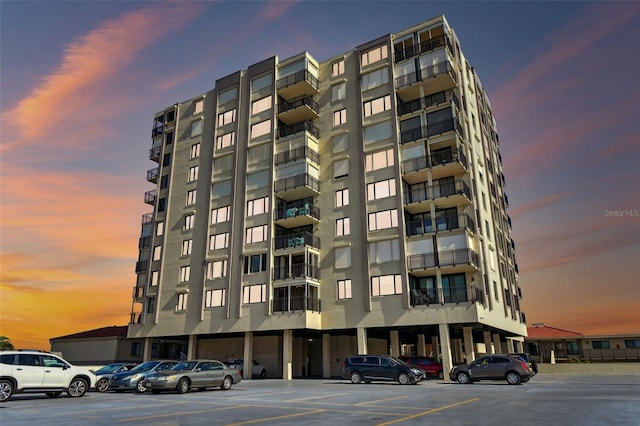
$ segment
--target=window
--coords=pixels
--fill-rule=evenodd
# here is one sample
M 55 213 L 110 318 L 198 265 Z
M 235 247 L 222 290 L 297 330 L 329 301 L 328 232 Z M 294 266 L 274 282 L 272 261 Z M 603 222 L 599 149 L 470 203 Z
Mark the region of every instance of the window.
M 251 131 L 250 138 L 254 138 L 267 134 L 271 131 L 271 119 L 269 119 L 252 125 L 251 127 Z
M 334 102 L 339 101 L 345 99 L 346 95 L 346 83 L 343 82 L 332 86 L 332 102 Z
M 493 281 L 493 285 L 494 293 L 496 301 L 499 301 L 499 295 L 497 283 L 496 281 Z
M 259 199 L 249 200 L 247 203 L 247 217 L 252 216 L 269 212 L 269 197 L 257 198 Z
M 491 235 L 490 231 L 489 222 L 485 220 L 485 225 L 486 235 L 488 239 L 491 239 Z
M 350 235 L 350 220 L 347 216 L 347 218 L 343 218 L 339 219 L 336 220 L 336 236 L 343 236 Z
M 157 207 L 158 212 L 164 212 L 166 209 L 166 198 L 160 198 L 158 201 L 158 209 Z
M 228 181 L 219 182 L 212 184 L 212 198 L 219 198 L 231 195 L 231 180 L 226 180 Z
M 222 260 L 212 261 L 207 264 L 207 279 L 211 280 L 213 279 L 222 278 L 227 275 L 227 258 Z
M 334 250 L 335 257 L 335 261 L 334 266 L 336 269 L 345 268 L 349 268 L 351 265 L 351 247 L 336 247 Z
M 196 143 L 191 146 L 190 155 L 190 159 L 194 159 L 199 157 L 200 153 L 200 143 Z
M 221 135 L 219 135 L 216 139 L 216 148 L 217 150 L 228 147 L 233 146 L 235 143 L 235 131 L 232 131 L 225 134 Z
M 192 240 L 190 239 L 186 239 L 188 240 L 184 240 L 182 246 L 182 256 L 187 256 L 191 255 L 192 251 Z
M 393 138 L 392 137 L 392 125 L 390 120 L 375 124 L 370 126 L 364 127 L 364 145 L 369 144 Z
M 371 278 L 371 290 L 372 296 L 382 296 L 387 295 L 402 294 L 402 281 L 400 275 L 396 274 L 397 275 L 386 275 L 374 277 Z
M 334 177 L 335 179 L 342 178 L 348 176 L 349 172 L 349 167 L 348 159 L 344 159 L 340 160 L 336 160 L 334 163 Z
M 630 339 L 624 341 L 625 343 L 625 348 L 640 348 L 640 339 Z
M 154 297 L 149 297 L 147 300 L 147 307 L 146 312 L 149 313 L 153 313 L 155 312 L 156 298 Z
M 386 95 L 363 103 L 364 117 L 368 117 L 391 109 L 391 99 L 390 95 Z
M 362 91 L 364 91 L 380 86 L 389 82 L 389 68 L 383 68 L 367 74 L 362 75 L 361 87 Z
M 388 54 L 388 50 L 386 45 L 382 45 L 361 54 L 361 62 L 362 66 L 366 66 L 373 63 L 380 61 L 387 58 Z
M 191 205 L 196 203 L 196 191 L 195 189 L 187 192 L 187 196 L 186 205 Z
M 198 114 L 202 113 L 204 105 L 204 99 L 199 99 L 201 100 L 197 100 L 194 104 L 194 114 Z
M 174 139 L 174 133 L 172 132 L 168 132 L 166 135 L 166 137 L 165 144 L 168 145 L 172 144 Z
M 256 189 L 261 187 L 265 187 L 269 185 L 271 176 L 271 170 L 263 170 L 259 172 L 249 173 L 247 176 L 246 187 L 249 191 L 249 189 Z
M 226 206 L 215 209 L 211 209 L 211 224 L 223 223 L 228 221 L 230 216 L 230 206 Z
M 246 229 L 246 244 L 256 243 L 266 241 L 268 237 L 268 225 L 260 225 L 262 226 L 253 227 Z
M 345 61 L 343 60 L 339 60 L 339 61 L 332 63 L 332 66 L 331 77 L 335 77 L 341 75 L 345 73 Z
M 261 90 L 262 89 L 269 87 L 272 85 L 272 74 L 270 73 L 254 79 L 251 82 L 251 87 L 252 93 L 254 93 Z
M 259 145 L 250 147 L 247 154 L 247 163 L 252 164 L 258 163 L 262 161 L 271 161 L 271 143 L 264 143 Z
M 157 261 L 161 259 L 162 246 L 155 246 L 153 252 L 152 260 L 155 261 Z
M 180 282 L 188 282 L 190 278 L 190 266 L 182 266 L 180 269 Z
M 188 231 L 189 229 L 193 229 L 193 222 L 196 217 L 196 215 L 194 214 L 189 214 L 184 216 L 184 225 L 182 226 L 182 230 L 184 231 Z
M 400 248 L 398 239 L 391 239 L 393 240 L 388 240 L 369 243 L 369 260 L 372 264 L 376 264 L 400 260 Z
M 261 303 L 266 301 L 266 284 L 261 284 L 257 285 L 249 285 L 243 287 L 243 303 L 246 304 Z
M 610 349 L 610 344 L 608 340 L 592 340 L 592 345 L 593 349 Z
M 397 209 L 393 209 L 368 214 L 369 224 L 369 231 L 373 231 L 391 228 L 398 226 Z
M 235 159 L 233 155 L 224 155 L 218 156 L 213 160 L 213 174 L 216 175 L 232 170 L 234 166 L 234 159 Z
M 387 167 L 394 166 L 394 156 L 393 149 L 387 149 L 385 150 L 376 152 L 366 155 L 365 162 L 366 172 L 370 172 L 374 170 L 378 170 Z
M 189 182 L 196 181 L 198 178 L 199 166 L 195 165 L 197 166 L 190 167 L 189 172 L 188 180 Z
M 396 191 L 395 178 L 390 179 L 376 182 L 375 183 L 367 184 L 367 200 L 370 201 L 383 198 L 391 197 L 396 195 Z
M 193 137 L 198 136 L 202 134 L 202 127 L 203 121 L 201 120 L 196 120 L 191 123 L 191 128 L 190 137 Z
M 219 104 L 222 105 L 229 102 L 234 100 L 237 99 L 237 88 L 233 88 L 222 92 L 221 91 L 218 98 L 219 100 Z
M 132 342 L 131 345 L 131 351 L 130 355 L 135 357 L 139 357 L 141 355 L 142 347 L 142 343 L 140 342 Z
M 244 259 L 244 274 L 248 274 L 262 272 L 267 270 L 267 256 L 265 252 L 261 254 L 247 255 Z
M 170 166 L 171 162 L 171 154 L 169 153 L 165 154 L 164 153 L 163 160 L 163 164 L 162 162 L 163 167 L 167 167 Z
M 351 283 L 351 279 L 346 279 L 344 280 L 338 280 L 337 283 L 337 300 L 351 299 L 352 297 Z
M 161 236 L 163 235 L 164 227 L 164 222 L 157 222 L 156 225 L 156 231 L 155 235 L 157 236 Z
M 217 307 L 221 307 L 225 306 L 225 289 L 218 289 L 214 290 L 207 290 L 205 293 L 205 308 Z
M 342 134 L 334 136 L 333 136 L 332 140 L 333 148 L 333 153 L 336 153 L 346 151 L 348 148 L 348 134 L 346 133 L 342 133 Z
M 223 249 L 228 247 L 229 237 L 229 233 L 219 233 L 221 234 L 210 235 L 209 250 Z
M 157 286 L 159 281 L 159 271 L 151 271 L 150 284 L 152 286 Z
M 251 114 L 254 115 L 267 110 L 271 108 L 272 100 L 272 96 L 270 95 L 255 101 L 252 104 L 251 110 Z
M 169 184 L 169 175 L 163 175 L 162 177 L 161 175 L 160 185 L 160 189 L 164 189 L 168 188 Z
M 178 295 L 178 299 L 176 307 L 176 311 L 183 311 L 187 309 L 187 303 L 188 293 L 181 293 L 179 294 Z
M 346 109 L 342 109 L 334 112 L 333 121 L 333 126 L 337 126 L 346 123 Z
M 349 205 L 349 190 L 350 189 L 346 188 L 344 189 L 335 191 L 336 199 L 336 207 L 341 207 Z
M 234 109 L 218 114 L 218 127 L 224 126 L 224 125 L 232 123 L 236 121 L 236 110 L 234 107 Z

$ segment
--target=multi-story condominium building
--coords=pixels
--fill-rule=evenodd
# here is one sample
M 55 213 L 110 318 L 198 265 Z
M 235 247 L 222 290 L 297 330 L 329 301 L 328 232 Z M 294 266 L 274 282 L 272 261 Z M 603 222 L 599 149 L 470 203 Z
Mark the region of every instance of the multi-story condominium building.
M 455 34 L 443 15 L 394 34 L 383 36 L 320 63 L 306 52 L 282 61 L 275 56 L 215 81 L 215 89 L 160 111 L 154 117 L 150 158 L 159 165 L 147 172 L 147 180 L 157 186 L 144 195 L 153 210 L 143 216 L 129 337 L 144 339 L 140 349 L 145 359 L 176 356 L 256 359 L 267 366 L 270 377 L 339 376 L 345 355 L 356 353 L 418 354 L 441 357 L 446 371 L 454 362 L 474 359 L 478 353 L 521 351 L 527 325 L 519 304 L 521 297 L 496 125 L 487 96 L 475 72 L 464 57 Z

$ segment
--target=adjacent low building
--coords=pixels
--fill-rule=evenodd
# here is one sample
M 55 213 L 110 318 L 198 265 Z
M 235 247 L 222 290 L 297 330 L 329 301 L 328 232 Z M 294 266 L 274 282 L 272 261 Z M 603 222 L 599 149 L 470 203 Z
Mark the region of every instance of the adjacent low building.
M 115 362 L 142 362 L 142 339 L 127 339 L 127 326 L 110 326 L 71 334 L 50 339 L 51 351 L 58 353 L 68 361 L 78 365 L 103 365 Z

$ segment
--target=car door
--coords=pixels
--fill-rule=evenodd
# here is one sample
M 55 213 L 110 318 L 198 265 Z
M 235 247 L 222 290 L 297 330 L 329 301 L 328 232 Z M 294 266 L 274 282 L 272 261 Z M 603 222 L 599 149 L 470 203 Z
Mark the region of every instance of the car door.
M 363 363 L 361 366 L 361 373 L 364 378 L 377 379 L 381 378 L 380 366 L 380 362 L 379 357 L 375 356 L 364 356 L 363 359 Z
M 380 357 L 380 364 L 379 371 L 380 377 L 386 380 L 396 380 L 396 376 L 398 372 L 398 364 L 391 360 L 385 357 Z
M 40 356 L 36 354 L 17 354 L 17 362 L 14 366 L 14 376 L 16 379 L 18 384 L 18 388 L 41 388 L 44 380 L 44 368 L 41 363 Z
M 474 379 L 478 380 L 485 379 L 489 377 L 489 368 L 491 361 L 491 356 L 486 356 L 478 359 L 471 364 L 469 368 L 470 376 Z
M 211 382 L 211 386 L 217 386 L 221 384 L 225 374 L 224 370 L 224 366 L 221 362 L 215 361 L 210 361 L 210 370 L 209 375 Z
M 505 378 L 505 372 L 509 369 L 510 361 L 508 358 L 499 356 L 492 356 L 487 375 L 491 379 L 501 379 Z
M 44 387 L 68 387 L 71 378 L 68 372 L 70 367 L 67 363 L 56 357 L 48 355 L 41 355 L 41 358 L 44 369 L 43 383 Z
M 210 370 L 210 366 L 209 362 L 198 362 L 193 370 L 190 374 L 192 385 L 192 387 L 204 387 L 213 386 L 208 383 L 210 379 L 209 374 Z

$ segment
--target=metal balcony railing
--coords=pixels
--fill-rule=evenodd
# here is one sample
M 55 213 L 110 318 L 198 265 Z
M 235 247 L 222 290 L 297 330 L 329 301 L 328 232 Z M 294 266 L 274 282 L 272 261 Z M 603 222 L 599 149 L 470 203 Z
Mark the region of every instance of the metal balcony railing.
M 147 181 L 148 181 L 156 184 L 159 173 L 159 167 L 157 167 L 147 171 Z
M 161 152 L 161 146 L 158 146 L 151 148 L 149 152 L 149 159 L 155 161 L 159 159 Z
M 319 180 L 315 178 L 310 175 L 305 173 L 293 176 L 278 180 L 274 184 L 274 191 L 277 193 L 286 191 L 297 188 L 303 186 L 309 187 L 315 191 L 319 193 Z
M 275 156 L 275 164 L 277 165 L 289 162 L 294 161 L 301 158 L 307 158 L 313 162 L 319 165 L 319 153 L 306 146 L 296 148 L 283 152 L 277 153 Z
M 296 296 L 298 297 L 282 298 L 274 298 L 272 301 L 272 312 L 287 312 L 304 311 L 321 312 L 321 303 L 320 298 L 308 296 Z
M 463 129 L 459 122 L 458 118 L 451 118 L 441 121 L 427 124 L 426 134 L 428 138 L 429 137 L 440 134 L 455 130 L 459 135 L 464 136 Z
M 296 233 L 285 235 L 278 236 L 274 238 L 275 249 L 293 248 L 301 246 L 310 246 L 320 250 L 320 238 L 314 235 L 310 232 L 302 232 L 300 233 Z
M 297 72 L 279 79 L 276 85 L 277 89 L 285 88 L 293 85 L 301 81 L 307 81 L 314 89 L 318 90 L 318 79 L 314 76 L 307 70 L 301 70 Z
M 468 185 L 462 180 L 457 180 L 453 181 L 441 182 L 428 186 L 421 184 L 412 185 L 407 193 L 405 194 L 406 204 L 408 204 L 441 198 L 459 194 L 464 195 L 467 199 L 471 200 L 471 191 Z
M 154 190 L 146 191 L 144 195 L 144 202 L 148 204 L 154 205 L 156 201 L 157 197 L 157 191 L 155 188 Z
M 320 209 L 316 206 L 308 202 L 303 202 L 298 201 L 289 203 L 276 209 L 275 214 L 275 219 L 278 220 L 291 218 L 299 216 L 304 215 L 310 216 L 316 219 L 320 219 Z
M 320 280 L 320 268 L 315 265 L 304 263 L 299 264 L 293 264 L 289 267 L 290 266 L 286 266 L 278 267 L 274 268 L 274 280 L 279 280 L 291 278 L 311 278 L 316 280 Z
M 428 40 L 426 40 L 416 45 L 409 46 L 405 48 L 395 50 L 394 55 L 394 60 L 396 63 L 401 61 L 418 55 L 419 54 L 428 52 L 444 46 L 446 46 L 452 54 L 454 51 L 453 46 L 449 39 L 449 37 L 444 34 Z
M 478 255 L 472 249 L 458 249 L 454 250 L 440 251 L 436 253 L 427 253 L 409 256 L 409 270 L 421 270 L 425 269 L 445 266 L 468 265 L 476 267 L 478 266 Z
M 396 77 L 396 88 L 400 88 L 431 78 L 444 74 L 449 74 L 453 81 L 457 81 L 453 67 L 448 60 L 447 61 L 438 63 L 407 74 Z
M 145 213 L 147 214 L 143 214 L 141 220 L 141 224 L 144 225 L 153 222 L 153 213 Z
M 485 306 L 485 301 L 484 292 L 481 288 L 474 286 L 467 287 L 458 286 L 460 287 L 428 289 L 411 289 L 411 306 L 437 304 L 462 303 L 467 302 L 478 303 Z
M 281 113 L 307 105 L 311 110 L 317 113 L 319 112 L 319 104 L 310 96 L 303 96 L 303 97 L 288 101 L 281 98 L 278 107 L 278 113 Z
M 140 261 L 136 262 L 135 272 L 138 274 L 142 274 L 147 272 L 148 270 L 148 266 L 149 262 L 145 260 L 146 261 Z
M 414 221 L 409 221 L 406 223 L 407 235 L 409 236 L 422 235 L 428 233 L 442 231 L 448 231 L 460 229 L 467 229 L 474 233 L 476 232 L 476 228 L 474 220 L 467 213 L 461 213 L 463 214 L 438 217 L 434 219 L 426 219 Z
M 145 249 L 150 247 L 151 245 L 152 240 L 151 236 L 144 236 L 146 237 L 141 237 L 139 240 L 139 249 Z
M 319 129 L 315 126 L 309 121 L 304 121 L 306 122 L 299 123 L 289 126 L 278 126 L 278 138 L 284 138 L 305 131 L 317 138 L 319 138 Z
M 430 154 L 430 166 L 442 165 L 454 162 L 458 162 L 462 164 L 466 170 L 468 167 L 468 163 L 465 155 L 461 150 L 455 149 L 456 150 L 451 150 L 435 152 Z

